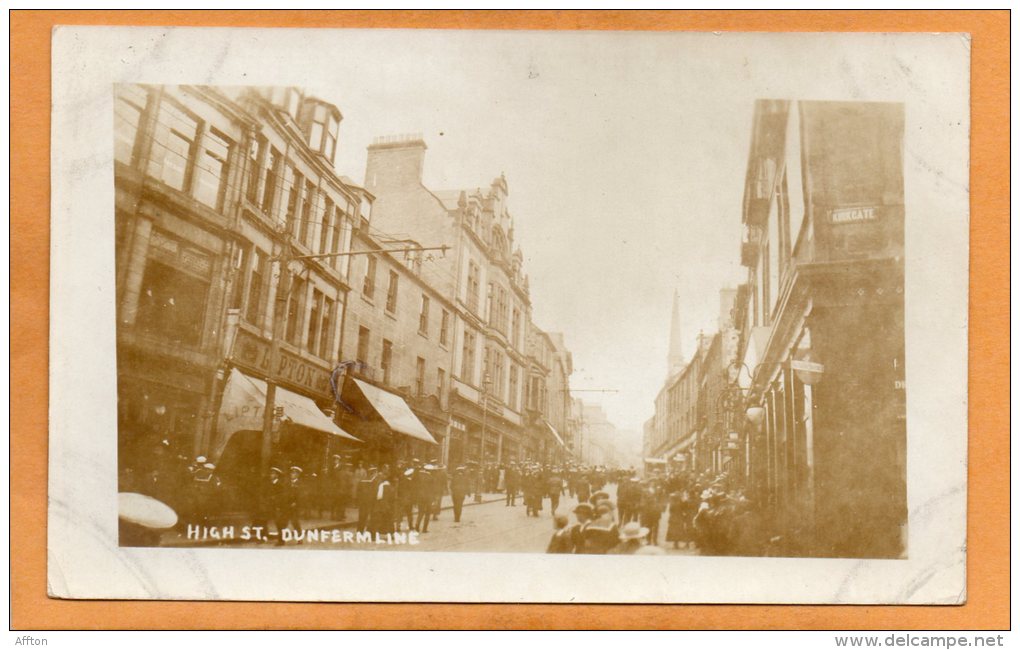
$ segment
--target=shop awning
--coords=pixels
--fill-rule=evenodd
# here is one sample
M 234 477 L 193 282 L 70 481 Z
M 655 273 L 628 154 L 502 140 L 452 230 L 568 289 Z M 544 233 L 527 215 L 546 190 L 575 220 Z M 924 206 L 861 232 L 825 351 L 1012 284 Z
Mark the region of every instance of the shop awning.
M 424 425 L 401 397 L 358 379 L 352 378 L 365 397 L 380 416 L 393 431 L 433 444 L 438 444 Z
M 217 435 L 218 443 L 212 453 L 212 458 L 218 458 L 232 435 L 239 430 L 261 430 L 263 426 L 263 416 L 266 398 L 267 384 L 263 381 L 246 375 L 236 368 L 232 368 L 226 384 L 217 421 Z M 275 393 L 275 406 L 283 408 L 283 419 L 300 426 L 330 434 L 349 441 L 362 442 L 357 438 L 344 431 L 320 410 L 313 400 L 278 386 Z
M 546 422 L 546 425 L 550 431 L 552 435 L 561 448 L 566 449 L 566 445 L 557 431 L 550 423 Z

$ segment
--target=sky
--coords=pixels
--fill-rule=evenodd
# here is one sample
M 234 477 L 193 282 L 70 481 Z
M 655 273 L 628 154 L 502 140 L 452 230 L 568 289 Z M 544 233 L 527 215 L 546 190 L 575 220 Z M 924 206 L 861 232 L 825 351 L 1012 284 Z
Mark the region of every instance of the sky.
M 673 290 L 680 292 L 684 351 L 689 356 L 699 333 L 717 330 L 720 289 L 742 283 L 745 273 L 739 264 L 740 210 L 755 98 L 903 100 L 933 121 L 949 110 L 937 97 L 946 40 L 859 34 L 856 40 L 820 35 L 498 32 L 352 30 L 274 42 L 273 60 L 244 73 L 252 82 L 298 85 L 338 105 L 343 114 L 336 170 L 360 182 L 364 178 L 365 150 L 375 136 L 420 132 L 428 145 L 423 184 L 434 190 L 483 187 L 504 173 L 509 187 L 508 203 L 530 280 L 533 320 L 542 330 L 563 332 L 574 359 L 573 389 L 615 391 L 578 393 L 584 400 L 601 403 L 610 420 L 622 429 L 639 430 L 654 411 L 654 399 L 665 378 Z M 310 70 L 284 64 L 314 51 L 319 64 Z

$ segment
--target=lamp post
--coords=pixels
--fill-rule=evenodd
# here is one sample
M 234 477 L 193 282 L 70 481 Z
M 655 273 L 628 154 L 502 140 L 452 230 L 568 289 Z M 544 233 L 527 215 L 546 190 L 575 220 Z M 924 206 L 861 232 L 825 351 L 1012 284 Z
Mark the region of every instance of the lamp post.
M 476 491 L 474 499 L 476 503 L 481 503 L 482 499 L 482 487 L 485 476 L 485 452 L 486 434 L 488 403 L 488 389 L 490 382 L 488 373 L 485 373 L 483 377 L 481 398 L 482 414 L 482 424 L 480 440 L 480 446 L 478 476 L 476 483 Z

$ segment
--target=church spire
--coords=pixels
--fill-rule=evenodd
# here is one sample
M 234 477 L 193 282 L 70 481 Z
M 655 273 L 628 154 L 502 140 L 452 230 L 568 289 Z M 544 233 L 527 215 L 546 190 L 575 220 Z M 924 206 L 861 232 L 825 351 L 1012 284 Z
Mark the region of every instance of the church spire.
M 678 290 L 674 290 L 672 313 L 670 331 L 670 338 L 668 358 L 668 376 L 672 377 L 679 373 L 684 367 L 684 359 L 681 346 L 682 334 L 680 315 L 680 300 Z

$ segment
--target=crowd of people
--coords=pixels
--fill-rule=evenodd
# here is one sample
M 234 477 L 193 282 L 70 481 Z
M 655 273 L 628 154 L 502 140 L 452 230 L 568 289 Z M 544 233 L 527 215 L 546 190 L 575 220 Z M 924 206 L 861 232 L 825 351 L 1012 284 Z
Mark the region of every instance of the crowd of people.
M 507 508 L 523 505 L 525 517 L 540 517 L 547 511 L 554 522 L 554 533 L 547 548 L 550 553 L 615 554 L 658 553 L 663 545 L 710 555 L 770 555 L 778 538 L 770 537 L 744 492 L 724 474 L 652 471 L 640 476 L 636 470 L 566 463 L 552 464 L 521 462 L 478 464 L 471 461 L 448 470 L 437 458 L 373 464 L 338 455 L 331 456 L 325 467 L 306 467 L 293 463 L 276 463 L 262 479 L 253 466 L 251 486 L 240 489 L 203 456 L 190 460 L 164 445 L 154 453 L 155 462 L 143 472 L 122 471 L 120 490 L 147 494 L 173 507 L 181 522 L 208 524 L 225 514 L 236 513 L 239 506 L 253 523 L 277 530 L 277 543 L 284 543 L 279 532 L 288 527 L 300 533 L 303 521 L 353 522 L 359 532 L 384 534 L 410 531 L 428 534 L 430 523 L 439 518 L 445 496 L 449 494 L 454 522 L 461 521 L 465 501 L 471 494 L 500 494 Z M 573 523 L 560 502 L 568 498 L 578 503 L 569 509 Z

